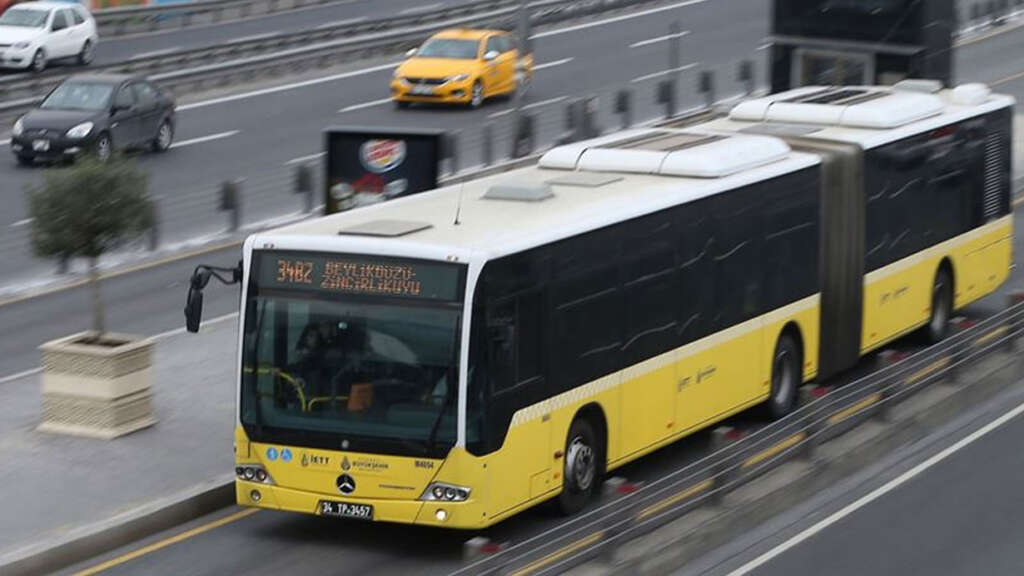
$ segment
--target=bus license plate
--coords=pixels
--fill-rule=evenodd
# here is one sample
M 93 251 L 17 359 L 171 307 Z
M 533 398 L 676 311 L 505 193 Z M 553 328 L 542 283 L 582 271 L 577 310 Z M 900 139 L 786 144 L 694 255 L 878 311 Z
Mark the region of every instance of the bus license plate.
M 332 501 L 320 501 L 319 506 L 320 514 L 324 516 L 330 516 L 368 520 L 373 520 L 373 507 L 369 505 L 354 504 Z

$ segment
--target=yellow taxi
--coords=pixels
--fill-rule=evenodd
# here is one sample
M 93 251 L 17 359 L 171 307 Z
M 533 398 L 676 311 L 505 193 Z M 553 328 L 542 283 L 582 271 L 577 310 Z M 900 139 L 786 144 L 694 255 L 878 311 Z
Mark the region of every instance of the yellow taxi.
M 414 102 L 431 103 L 455 103 L 478 107 L 488 98 L 512 93 L 526 88 L 532 79 L 533 67 L 532 55 L 520 56 L 516 41 L 507 32 L 492 30 L 451 29 L 437 33 L 417 49 L 410 51 L 408 59 L 395 70 L 390 87 L 392 99 L 400 109 Z

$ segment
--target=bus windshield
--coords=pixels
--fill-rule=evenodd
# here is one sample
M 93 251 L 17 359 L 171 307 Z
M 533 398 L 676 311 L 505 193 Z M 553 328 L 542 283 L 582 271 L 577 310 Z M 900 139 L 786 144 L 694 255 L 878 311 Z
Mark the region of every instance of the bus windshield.
M 246 306 L 242 359 L 241 420 L 256 441 L 339 449 L 345 446 L 357 451 L 417 455 L 446 452 L 456 440 L 456 392 L 460 310 L 456 303 L 295 290 L 268 289 L 252 284 Z

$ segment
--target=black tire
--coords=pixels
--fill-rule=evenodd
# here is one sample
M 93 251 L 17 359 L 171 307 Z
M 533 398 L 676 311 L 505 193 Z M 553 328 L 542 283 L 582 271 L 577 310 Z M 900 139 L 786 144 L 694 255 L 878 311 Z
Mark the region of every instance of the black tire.
M 151 148 L 153 152 L 160 153 L 165 152 L 170 149 L 173 142 L 174 134 L 174 128 L 170 121 L 165 119 L 158 128 L 158 130 L 151 143 Z
M 480 80 L 476 80 L 472 86 L 469 104 L 468 104 L 470 108 L 475 109 L 480 108 L 483 104 L 485 99 L 483 89 L 483 85 Z
M 771 392 L 766 406 L 770 417 L 774 419 L 782 418 L 791 412 L 797 403 L 799 388 L 802 382 L 802 362 L 801 351 L 792 337 L 788 334 L 782 334 L 778 341 L 772 359 Z
M 93 153 L 100 162 L 106 162 L 113 156 L 114 148 L 113 142 L 109 134 L 103 131 L 97 138 L 93 146 Z
M 601 462 L 604 452 L 602 439 L 598 437 L 592 424 L 586 418 L 577 418 L 571 426 L 566 441 L 563 462 L 563 488 L 558 500 L 559 509 L 563 514 L 572 515 L 584 509 L 596 492 L 601 482 L 602 469 Z
M 938 270 L 933 282 L 931 312 L 925 330 L 925 337 L 929 343 L 936 343 L 944 339 L 948 333 L 950 320 L 953 310 L 953 280 L 947 268 L 943 267 Z
M 396 109 L 403 110 L 409 108 L 410 103 L 406 101 L 397 100 L 393 100 L 394 106 Z
M 94 57 L 94 48 L 91 40 L 87 39 L 77 57 L 77 63 L 81 66 L 85 66 L 91 63 Z
M 18 154 L 15 155 L 18 166 L 26 167 L 34 165 L 34 159 L 30 156 L 26 156 Z
M 33 56 L 32 62 L 30 64 L 30 70 L 36 73 L 40 73 L 45 70 L 47 65 L 46 54 L 42 49 L 38 49 Z

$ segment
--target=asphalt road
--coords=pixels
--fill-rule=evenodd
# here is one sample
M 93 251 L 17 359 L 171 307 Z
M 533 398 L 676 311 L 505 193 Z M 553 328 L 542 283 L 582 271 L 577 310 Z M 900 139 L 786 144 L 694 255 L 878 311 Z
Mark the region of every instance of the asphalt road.
M 459 132 L 459 165 L 466 168 L 482 161 L 482 124 L 493 123 L 498 156 L 508 152 L 512 118 L 509 101 L 494 101 L 475 112 L 456 108 L 396 110 L 387 102 L 386 88 L 393 60 L 367 62 L 326 76 L 296 80 L 269 91 L 265 88 L 204 100 L 183 94 L 176 147 L 166 155 L 139 157 L 139 165 L 150 174 L 151 189 L 160 197 L 162 241 L 173 244 L 217 233 L 225 228 L 226 216 L 216 211 L 216 192 L 222 181 L 245 177 L 242 220 L 251 223 L 297 212 L 303 201 L 290 193 L 293 165 L 320 152 L 322 129 L 335 124 L 440 127 Z M 718 70 L 718 96 L 740 93 L 734 74 L 736 62 L 753 57 L 760 77 L 764 75 L 764 39 L 769 29 L 767 0 L 694 0 L 676 2 L 644 11 L 542 31 L 535 42 L 539 70 L 525 105 L 537 116 L 540 143 L 550 142 L 563 130 L 565 98 L 593 93 L 600 96 L 600 124 L 612 128 L 620 120 L 609 110 L 613 92 L 626 86 L 635 90 L 636 120 L 654 117 L 661 112 L 654 102 L 655 83 L 668 65 L 667 42 L 649 41 L 665 35 L 673 18 L 689 33 L 682 39 L 681 106 L 696 106 L 702 101 L 695 88 L 698 68 Z M 52 275 L 52 265 L 32 259 L 29 248 L 29 226 L 23 194 L 24 186 L 41 182 L 44 169 L 18 169 L 7 154 L 0 135 L 0 247 L 0 266 L 10 272 L 0 279 L 0 284 L 31 282 Z M 1020 60 L 1006 55 L 1024 53 L 1024 29 L 1016 29 L 958 49 L 955 65 L 961 79 L 993 82 L 1020 72 Z
M 1016 389 L 971 412 L 928 438 L 898 451 L 886 460 L 854 476 L 699 559 L 678 572 L 678 576 L 795 576 L 825 574 L 836 576 L 931 574 L 941 576 L 1012 575 L 1024 573 L 1024 525 L 1019 520 L 1024 512 L 1024 495 L 1019 488 L 1024 480 L 1024 460 L 1020 455 L 1020 439 L 1024 431 L 1024 395 L 1019 384 Z
M 199 25 L 183 29 L 173 29 L 106 38 L 100 33 L 100 43 L 96 46 L 95 64 L 106 64 L 159 53 L 220 44 L 232 40 L 244 39 L 275 33 L 306 30 L 324 25 L 378 18 L 420 10 L 423 3 L 415 0 L 341 0 L 322 6 L 315 6 L 215 24 Z M 431 3 L 431 8 L 438 8 L 443 2 Z M 62 65 L 70 69 L 73 65 Z M 454 4 L 458 0 L 448 0 Z M 56 62 L 55 67 L 63 66 Z

